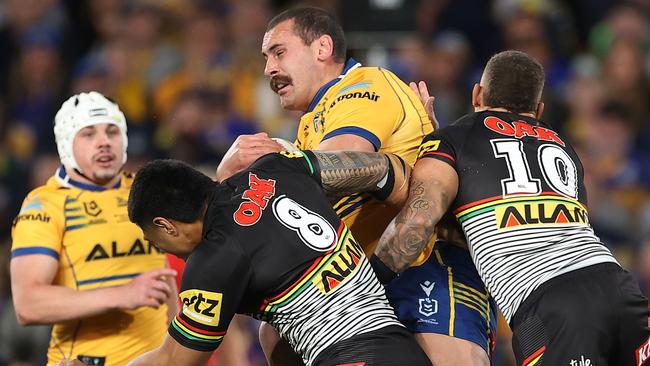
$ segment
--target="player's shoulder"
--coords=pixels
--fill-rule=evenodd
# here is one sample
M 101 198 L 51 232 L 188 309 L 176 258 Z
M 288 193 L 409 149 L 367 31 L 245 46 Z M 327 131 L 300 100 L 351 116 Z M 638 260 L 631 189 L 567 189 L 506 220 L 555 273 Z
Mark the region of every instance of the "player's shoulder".
M 33 190 L 29 192 L 24 201 L 23 207 L 30 201 L 46 202 L 52 204 L 62 203 L 65 199 L 68 194 L 68 190 L 58 181 L 56 177 L 50 177 L 46 183 L 33 189 Z
M 129 172 L 124 170 L 121 174 L 121 186 L 128 189 L 131 187 L 135 178 L 135 173 Z

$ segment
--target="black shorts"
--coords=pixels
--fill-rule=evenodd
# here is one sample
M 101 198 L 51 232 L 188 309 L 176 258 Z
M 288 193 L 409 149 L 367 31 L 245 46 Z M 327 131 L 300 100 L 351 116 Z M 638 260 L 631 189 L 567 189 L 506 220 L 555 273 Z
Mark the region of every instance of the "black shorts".
M 650 365 L 650 361 L 644 362 L 650 354 L 650 330 L 648 326 L 648 300 L 642 294 L 637 283 L 629 273 L 615 263 L 602 263 L 564 274 L 552 279 L 535 290 L 523 303 L 515 314 L 511 323 L 513 331 L 513 348 L 518 365 L 523 366 L 557 365 L 562 366 L 613 365 Z
M 320 353 L 312 364 L 316 366 L 336 366 L 340 365 L 359 366 L 394 366 L 398 365 L 421 366 L 430 366 L 431 362 L 417 343 L 412 334 L 402 327 L 398 326 L 390 326 L 378 330 L 358 335 L 332 345 Z

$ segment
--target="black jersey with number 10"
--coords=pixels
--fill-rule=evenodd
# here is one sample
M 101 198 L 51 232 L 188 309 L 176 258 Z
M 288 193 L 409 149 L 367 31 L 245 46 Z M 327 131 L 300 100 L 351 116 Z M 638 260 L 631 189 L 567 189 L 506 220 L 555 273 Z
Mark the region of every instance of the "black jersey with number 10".
M 276 328 L 290 343 L 309 365 L 320 352 L 329 346 L 346 339 L 392 325 L 400 325 L 386 299 L 384 290 L 376 278 L 362 250 L 323 194 L 312 165 L 313 156 L 306 152 L 284 153 L 263 156 L 249 169 L 219 184 L 207 208 L 204 224 L 203 240 L 189 257 L 181 288 L 182 310 L 170 325 L 169 333 L 180 343 L 195 350 L 210 351 L 218 347 L 234 314 L 243 313 L 268 322 Z
M 472 256 L 480 275 L 491 292 L 505 317 L 509 322 L 523 300 L 541 284 L 558 275 L 599 263 L 615 261 L 609 250 L 599 241 L 588 221 L 586 193 L 583 180 L 583 168 L 573 148 L 550 127 L 541 121 L 515 114 L 496 112 L 482 112 L 467 115 L 447 127 L 427 136 L 421 145 L 419 157 L 436 159 L 449 163 L 456 171 L 459 178 L 459 190 L 451 209 L 461 224 L 466 235 Z

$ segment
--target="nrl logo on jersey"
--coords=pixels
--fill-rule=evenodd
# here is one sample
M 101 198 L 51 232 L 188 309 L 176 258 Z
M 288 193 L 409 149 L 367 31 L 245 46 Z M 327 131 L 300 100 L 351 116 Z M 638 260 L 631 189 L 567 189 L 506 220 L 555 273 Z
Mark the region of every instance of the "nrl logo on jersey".
M 520 203 L 500 206 L 495 209 L 496 218 L 498 229 L 508 229 L 517 228 L 526 225 L 584 225 L 588 223 L 587 211 L 582 206 L 568 202 L 564 203 L 556 202 L 543 202 L 539 203 Z

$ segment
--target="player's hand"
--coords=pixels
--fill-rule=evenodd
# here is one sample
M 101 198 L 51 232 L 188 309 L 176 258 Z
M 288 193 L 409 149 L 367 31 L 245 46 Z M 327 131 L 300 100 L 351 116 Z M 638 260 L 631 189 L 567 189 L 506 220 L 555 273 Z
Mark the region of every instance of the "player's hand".
M 439 124 L 437 120 L 434 112 L 433 105 L 435 97 L 429 95 L 429 92 L 426 84 L 424 81 L 420 81 L 416 84 L 415 82 L 409 82 L 409 87 L 413 90 L 420 100 L 424 106 L 424 108 L 435 129 L 439 129 Z
M 68 360 L 66 359 L 55 364 L 55 366 L 87 366 L 86 364 L 82 362 L 77 359 L 73 360 Z
M 176 276 L 176 271 L 169 268 L 163 268 L 144 273 L 136 277 L 130 282 L 124 285 L 122 289 L 124 291 L 122 308 L 127 309 L 133 309 L 144 306 L 158 308 L 171 296 L 175 296 L 177 294 L 172 294 L 172 290 L 166 280 L 167 278 Z
M 262 132 L 252 135 L 240 135 L 234 142 L 224 156 L 216 171 L 216 180 L 222 181 L 248 167 L 256 160 L 263 155 L 274 152 L 278 152 L 286 150 L 280 144 L 269 137 L 267 133 Z

